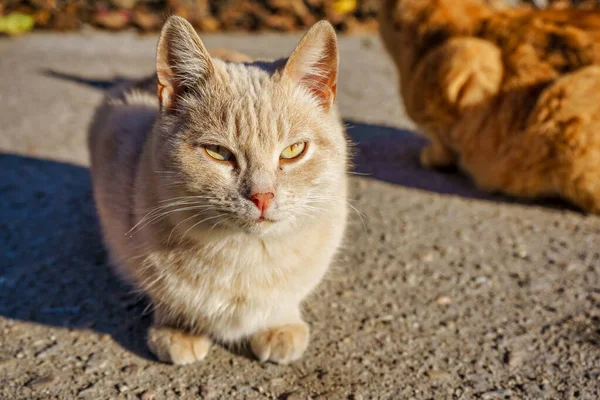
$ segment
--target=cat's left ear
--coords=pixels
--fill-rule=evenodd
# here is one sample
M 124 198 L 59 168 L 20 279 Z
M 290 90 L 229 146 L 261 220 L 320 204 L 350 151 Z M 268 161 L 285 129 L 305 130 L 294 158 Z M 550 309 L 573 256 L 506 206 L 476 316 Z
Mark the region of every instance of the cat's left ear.
M 326 111 L 330 109 L 335 100 L 337 91 L 337 79 L 339 64 L 339 59 L 337 41 L 335 30 L 329 22 L 323 20 L 315 24 L 304 36 L 286 63 L 283 72 L 283 79 L 290 79 L 294 84 L 303 85 L 312 93 Z
M 198 35 L 190 23 L 178 16 L 172 16 L 166 22 L 162 29 L 158 43 L 156 65 L 158 81 L 158 95 L 161 106 L 168 110 L 172 110 L 176 108 L 178 98 L 187 91 L 193 89 L 204 82 L 214 74 L 214 66 L 210 56 Z

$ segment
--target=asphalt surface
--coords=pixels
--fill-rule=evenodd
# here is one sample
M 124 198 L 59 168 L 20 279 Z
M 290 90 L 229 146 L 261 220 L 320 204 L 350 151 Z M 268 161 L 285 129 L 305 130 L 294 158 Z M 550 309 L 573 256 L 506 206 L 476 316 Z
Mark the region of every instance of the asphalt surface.
M 412 133 L 397 98 L 395 72 L 376 37 L 340 38 L 341 64 L 339 104 L 357 148 L 355 175 L 352 179 L 352 204 L 363 214 L 353 213 L 344 246 L 329 277 L 306 303 L 305 313 L 312 326 L 312 341 L 304 359 L 289 366 L 256 363 L 244 350 L 214 347 L 205 362 L 180 368 L 156 362 L 145 348 L 146 304 L 115 278 L 107 268 L 91 198 L 85 137 L 87 125 L 104 89 L 120 78 L 142 77 L 153 70 L 155 37 L 90 32 L 76 35 L 36 34 L 17 39 L 0 41 L 0 399 L 208 398 L 289 399 L 600 399 L 600 218 L 583 214 L 561 203 L 523 203 L 483 194 L 459 173 L 424 170 L 418 164 L 418 153 L 425 141 Z M 263 57 L 286 56 L 294 47 L 298 36 L 204 36 L 207 46 L 225 46 Z

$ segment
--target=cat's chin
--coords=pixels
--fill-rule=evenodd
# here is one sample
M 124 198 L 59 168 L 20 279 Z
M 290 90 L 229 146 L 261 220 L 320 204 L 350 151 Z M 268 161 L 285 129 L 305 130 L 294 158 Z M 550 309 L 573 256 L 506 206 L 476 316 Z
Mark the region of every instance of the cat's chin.
M 256 220 L 250 221 L 242 225 L 241 228 L 244 232 L 251 235 L 262 236 L 268 235 L 274 232 L 280 232 L 280 221 L 269 219 L 260 218 Z

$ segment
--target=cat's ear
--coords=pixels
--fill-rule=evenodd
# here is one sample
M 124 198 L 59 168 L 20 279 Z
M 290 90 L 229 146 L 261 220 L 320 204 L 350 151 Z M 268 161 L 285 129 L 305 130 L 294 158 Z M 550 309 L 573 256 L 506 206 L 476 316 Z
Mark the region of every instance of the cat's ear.
M 313 94 L 325 110 L 329 110 L 336 99 L 338 67 L 339 60 L 336 34 L 331 24 L 326 21 L 319 21 L 305 35 L 287 61 L 283 71 L 283 78 L 291 80 L 294 84 L 303 85 Z
M 207 80 L 214 72 L 214 66 L 208 52 L 191 24 L 181 17 L 171 16 L 166 22 L 162 29 L 158 43 L 156 65 L 158 81 L 158 95 L 161 106 L 168 110 L 172 110 L 176 107 L 178 97 L 184 93 Z

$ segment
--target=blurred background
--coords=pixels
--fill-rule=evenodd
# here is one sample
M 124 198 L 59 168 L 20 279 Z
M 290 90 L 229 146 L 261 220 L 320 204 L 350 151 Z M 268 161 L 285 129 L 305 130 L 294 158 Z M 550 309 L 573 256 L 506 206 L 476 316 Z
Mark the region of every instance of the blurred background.
M 0 0 L 0 34 L 15 35 L 25 33 L 34 29 L 41 29 L 61 31 L 72 31 L 92 27 L 114 31 L 134 29 L 142 33 L 158 31 L 166 15 L 179 15 L 189 20 L 199 31 L 208 32 L 247 31 L 268 31 L 287 32 L 303 30 L 318 20 L 325 18 L 332 22 L 339 31 L 352 34 L 373 32 L 377 30 L 376 14 L 381 0 L 105 0 L 101 1 L 83 0 Z M 507 5 L 530 7 L 554 7 L 558 8 L 572 6 L 588 9 L 598 7 L 598 0 L 487 0 L 500 8 Z

